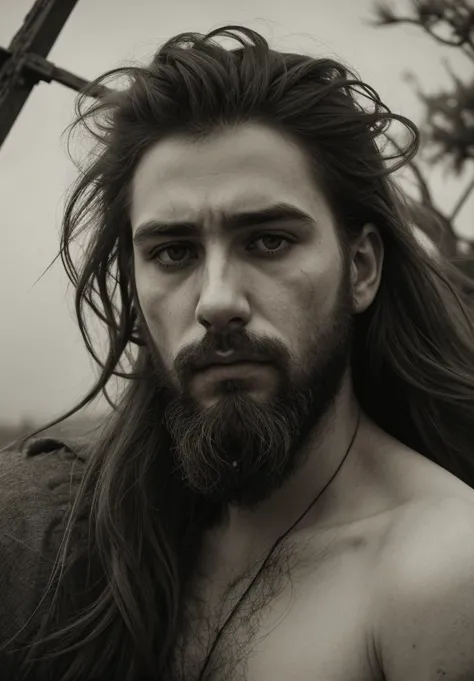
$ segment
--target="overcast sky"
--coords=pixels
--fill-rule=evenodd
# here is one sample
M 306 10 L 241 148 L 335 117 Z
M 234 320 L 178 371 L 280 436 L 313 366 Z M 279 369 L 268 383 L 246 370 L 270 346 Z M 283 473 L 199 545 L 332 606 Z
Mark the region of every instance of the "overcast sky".
M 69 407 L 86 391 L 93 378 L 92 362 L 86 353 L 74 319 L 71 289 L 59 263 L 54 266 L 38 283 L 34 284 L 56 254 L 65 194 L 76 173 L 67 156 L 61 134 L 73 117 L 74 92 L 57 84 L 41 84 L 37 86 L 0 151 L 1 246 L 0 251 L 0 307 L 2 314 L 0 357 L 0 422 L 17 422 L 24 418 L 50 419 Z M 277 49 L 306 52 L 316 56 L 335 56 L 355 67 L 365 81 L 375 87 L 391 109 L 421 123 L 423 110 L 403 75 L 409 69 L 415 71 L 427 91 L 435 91 L 449 80 L 441 60 L 448 57 L 452 67 L 467 78 L 469 65 L 457 52 L 438 46 L 414 27 L 376 29 L 366 24 L 373 8 L 373 0 L 237 0 L 174 0 L 170 2 L 148 0 L 79 0 L 48 59 L 88 80 L 128 60 L 148 59 L 158 45 L 176 33 L 187 31 L 205 32 L 224 24 L 244 24 L 263 33 Z M 33 0 L 0 0 L 0 45 L 7 45 L 30 7 Z M 431 185 L 440 206 L 452 208 L 468 178 L 452 178 L 430 171 Z M 457 223 L 459 231 L 471 234 L 474 204 L 471 196 Z

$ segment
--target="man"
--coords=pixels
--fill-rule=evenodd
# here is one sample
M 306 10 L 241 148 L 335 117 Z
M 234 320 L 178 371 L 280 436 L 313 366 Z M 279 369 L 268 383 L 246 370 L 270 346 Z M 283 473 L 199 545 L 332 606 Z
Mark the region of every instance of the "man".
M 439 265 L 417 244 L 377 143 L 389 121 L 401 121 L 414 135 L 398 166 L 415 154 L 418 138 L 414 124 L 389 112 L 375 93 L 335 61 L 272 52 L 262 37 L 246 28 L 229 27 L 204 36 L 183 33 L 164 45 L 149 66 L 128 71 L 130 86 L 91 108 L 102 126 L 100 144 L 67 207 L 62 242 L 64 262 L 76 286 L 80 328 L 92 351 L 81 310 L 87 301 L 109 326 L 110 348 L 100 379 L 85 401 L 103 389 L 131 343 L 138 347 L 129 380 L 112 416 L 84 459 L 60 444 L 40 439 L 15 466 L 15 476 L 37 477 L 42 506 L 33 539 L 40 543 L 55 507 L 66 543 L 56 557 L 57 598 L 34 634 L 33 653 L 56 650 L 52 660 L 30 662 L 31 678 L 90 679 L 94 678 L 277 681 L 422 681 L 474 679 L 474 495 L 471 488 L 474 411 L 473 328 L 463 303 Z M 57 480 L 68 481 L 72 463 L 85 469 L 70 514 L 46 491 L 53 466 Z M 79 271 L 74 268 L 68 246 L 83 227 L 90 229 L 89 249 Z M 7 508 L 15 508 L 28 528 L 28 484 Z M 242 47 L 226 50 L 214 38 L 234 37 Z M 356 91 L 370 96 L 374 111 L 363 110 Z M 39 558 L 34 565 L 35 575 L 46 574 Z M 39 599 L 28 597 L 28 612 Z

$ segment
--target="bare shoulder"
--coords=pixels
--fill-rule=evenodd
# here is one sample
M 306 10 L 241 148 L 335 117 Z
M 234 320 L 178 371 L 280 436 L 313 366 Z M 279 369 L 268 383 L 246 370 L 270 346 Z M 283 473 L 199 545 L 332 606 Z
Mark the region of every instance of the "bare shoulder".
M 458 495 L 442 496 L 412 502 L 399 510 L 387 534 L 387 538 L 377 567 L 375 597 L 374 637 L 386 680 L 416 679 L 422 681 L 443 678 L 459 681 L 474 677 L 474 497 L 463 493 Z
M 414 501 L 400 508 L 394 516 L 381 557 L 380 567 L 383 571 L 389 562 L 391 567 L 390 574 L 400 578 L 405 572 L 407 577 L 416 575 L 419 570 L 423 570 L 423 581 L 427 582 L 431 572 L 449 564 L 453 569 L 460 566 L 462 562 L 467 560 L 469 565 L 474 557 L 474 490 L 472 495 L 442 496 Z M 474 559 L 471 566 L 474 570 Z

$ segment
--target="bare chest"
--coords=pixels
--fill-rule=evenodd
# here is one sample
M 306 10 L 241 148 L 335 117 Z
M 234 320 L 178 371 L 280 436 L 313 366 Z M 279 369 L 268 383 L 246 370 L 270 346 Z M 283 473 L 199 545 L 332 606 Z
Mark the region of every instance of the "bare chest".
M 219 578 L 218 570 L 207 578 L 197 580 L 186 604 L 184 623 L 175 652 L 172 681 L 297 681 L 377 681 L 376 671 L 367 653 L 370 624 L 370 554 L 359 542 L 351 540 L 338 542 L 315 553 L 292 554 L 286 550 L 280 553 L 261 574 L 242 600 L 260 565 L 256 565 L 247 575 L 230 584 Z

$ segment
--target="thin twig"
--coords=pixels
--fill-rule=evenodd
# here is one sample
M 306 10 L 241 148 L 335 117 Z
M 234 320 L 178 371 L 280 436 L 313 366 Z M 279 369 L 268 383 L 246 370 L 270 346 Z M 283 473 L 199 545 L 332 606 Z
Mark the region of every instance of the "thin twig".
M 467 57 L 474 60 L 474 54 L 469 51 L 469 48 L 474 51 L 474 44 L 469 37 L 460 36 L 458 40 L 452 40 L 444 38 L 433 32 L 431 28 L 423 24 L 419 18 L 404 16 L 398 16 L 394 15 L 390 20 L 382 19 L 376 23 L 380 26 L 389 26 L 394 24 L 405 23 L 411 24 L 421 28 L 431 37 L 440 43 L 448 46 L 461 48 Z M 449 19 L 444 19 L 442 20 L 449 24 Z
M 472 179 L 470 183 L 461 195 L 452 212 L 449 218 L 452 222 L 459 212 L 466 201 L 469 195 L 474 188 L 474 179 Z

